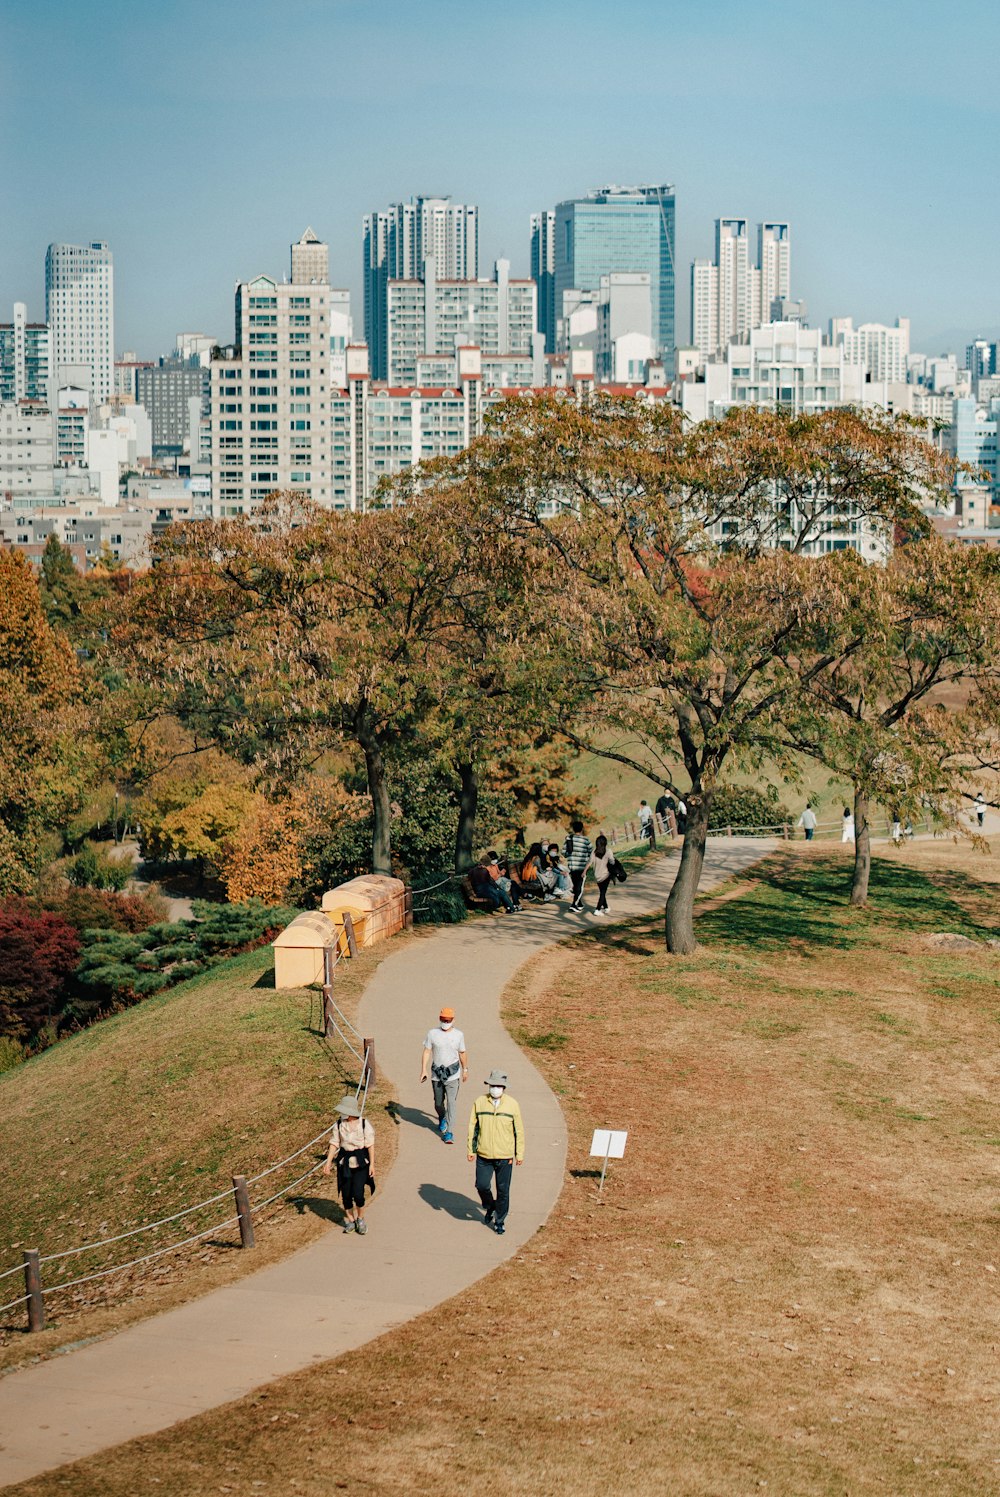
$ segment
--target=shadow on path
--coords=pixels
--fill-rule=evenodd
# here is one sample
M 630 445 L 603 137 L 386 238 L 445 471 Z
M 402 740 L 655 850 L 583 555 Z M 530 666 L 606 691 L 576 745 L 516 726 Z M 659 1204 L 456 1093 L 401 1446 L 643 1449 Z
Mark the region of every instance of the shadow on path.
M 387 1110 L 395 1122 L 405 1122 L 430 1131 L 438 1134 L 438 1124 L 435 1117 L 422 1110 L 395 1102 L 387 1104 Z
M 459 1193 L 431 1183 L 424 1183 L 419 1188 L 418 1193 L 423 1201 L 437 1211 L 443 1211 L 457 1220 L 474 1221 L 481 1222 L 483 1217 L 482 1209 L 468 1197 Z
M 289 1204 L 294 1207 L 298 1214 L 302 1215 L 307 1211 L 323 1220 L 338 1224 L 343 1223 L 344 1215 L 341 1205 L 333 1199 L 307 1196 L 294 1196 L 289 1199 Z

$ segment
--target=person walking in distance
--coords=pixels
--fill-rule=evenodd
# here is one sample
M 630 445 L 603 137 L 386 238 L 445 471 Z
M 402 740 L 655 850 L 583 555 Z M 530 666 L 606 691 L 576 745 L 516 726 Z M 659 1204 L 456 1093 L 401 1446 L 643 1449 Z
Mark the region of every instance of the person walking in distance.
M 589 866 L 593 868 L 598 891 L 598 903 L 593 913 L 597 916 L 606 916 L 608 912 L 607 891 L 612 879 L 616 876 L 614 872 L 617 860 L 609 848 L 607 838 L 604 834 L 598 834 Z
M 638 810 L 638 817 L 640 836 L 645 839 L 652 840 L 654 829 L 653 812 L 646 800 L 642 798 Z
M 329 1176 L 336 1161 L 338 1187 L 344 1209 L 343 1231 L 365 1235 L 368 1229 L 364 1217 L 365 1188 L 369 1187 L 374 1194 L 375 1133 L 372 1125 L 362 1117 L 361 1107 L 355 1096 L 347 1095 L 335 1107 L 339 1117 L 333 1128 L 327 1157 L 323 1167 L 323 1174 Z
M 805 840 L 809 841 L 813 840 L 814 834 L 817 824 L 817 818 L 815 812 L 812 807 L 811 802 L 807 802 L 806 806 L 797 823 L 798 827 L 802 828 L 804 832 Z
M 424 1041 L 420 1079 L 423 1084 L 430 1075 L 439 1131 L 445 1144 L 452 1144 L 454 1135 L 454 1114 L 460 1083 L 468 1077 L 466 1045 L 464 1034 L 454 1026 L 454 1010 L 450 1007 L 443 1007 L 440 1012 L 438 1025 L 429 1031 Z
M 856 836 L 854 815 L 849 807 L 845 807 L 843 811 L 842 824 L 842 843 L 851 843 L 855 842 Z
M 476 1099 L 469 1119 L 468 1136 L 468 1160 L 476 1163 L 475 1183 L 484 1211 L 484 1221 L 502 1236 L 509 1207 L 509 1193 L 513 1167 L 522 1165 L 524 1157 L 524 1129 L 519 1105 L 506 1091 L 508 1080 L 506 1072 L 494 1069 L 485 1080 L 486 1094 Z
M 981 791 L 976 796 L 974 807 L 978 828 L 983 829 L 984 825 L 986 806 L 985 800 Z
M 583 908 L 583 887 L 585 875 L 593 852 L 593 846 L 584 833 L 584 827 L 582 821 L 576 820 L 571 825 L 571 833 L 566 839 L 564 851 L 572 886 L 573 898 L 570 907 L 574 912 L 581 912 Z

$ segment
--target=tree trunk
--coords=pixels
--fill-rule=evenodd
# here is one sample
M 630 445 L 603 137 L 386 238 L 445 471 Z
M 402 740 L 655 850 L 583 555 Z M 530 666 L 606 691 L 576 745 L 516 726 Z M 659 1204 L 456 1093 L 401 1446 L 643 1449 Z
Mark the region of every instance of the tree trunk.
M 363 726 L 358 729 L 357 738 L 365 758 L 368 790 L 371 797 L 373 812 L 373 826 L 371 864 L 373 873 L 391 875 L 391 809 L 388 783 L 383 755 L 375 735 Z
M 456 873 L 463 873 L 472 866 L 479 785 L 474 765 L 464 762 L 457 765 L 461 783 L 458 820 L 456 836 L 454 865 Z
M 871 841 L 869 821 L 869 797 L 856 788 L 854 799 L 855 841 L 855 859 L 850 902 L 851 906 L 863 906 L 867 904 L 871 863 Z
M 665 939 L 667 950 L 674 954 L 689 954 L 696 949 L 693 922 L 694 904 L 703 867 L 707 834 L 710 796 L 706 794 L 693 794 L 686 798 L 687 820 L 679 868 L 665 908 Z

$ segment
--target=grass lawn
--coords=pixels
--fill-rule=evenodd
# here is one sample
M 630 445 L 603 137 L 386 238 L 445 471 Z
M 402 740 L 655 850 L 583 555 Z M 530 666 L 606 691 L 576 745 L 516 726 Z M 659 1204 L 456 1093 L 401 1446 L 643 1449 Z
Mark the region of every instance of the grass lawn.
M 662 792 L 660 786 L 635 770 L 593 754 L 581 754 L 573 767 L 571 778 L 578 791 L 590 793 L 600 826 L 618 826 L 635 819 L 640 800 L 645 798 L 652 806 Z M 770 782 L 777 785 L 779 800 L 785 804 L 796 820 L 807 800 L 811 800 L 822 822 L 838 822 L 844 805 L 851 803 L 852 793 L 836 782 L 831 784 L 829 771 L 805 758 L 802 762 L 802 783 L 795 786 L 785 784 L 777 770 L 755 774 L 736 772 L 726 776 L 727 780 L 764 790 Z M 642 754 L 638 746 L 625 744 L 624 752 L 634 751 L 640 759 Z M 686 774 L 678 763 L 677 775 L 682 784 L 688 783 Z
M 20 1263 L 22 1248 L 38 1247 L 43 1255 L 130 1230 L 230 1189 L 232 1174 L 252 1176 L 300 1148 L 330 1124 L 334 1102 L 357 1083 L 358 1063 L 335 1035 L 328 1043 L 320 1033 L 320 995 L 312 990 L 274 991 L 271 950 L 266 948 L 239 956 L 80 1033 L 0 1077 L 4 1181 L 0 1209 L 0 1269 Z M 0 1367 L 7 1367 L 83 1337 L 102 1334 L 255 1270 L 317 1236 L 329 1223 L 293 1196 L 278 1200 L 255 1218 L 257 1249 L 243 1254 L 235 1225 L 140 1269 L 98 1280 L 47 1299 L 48 1329 L 32 1337 L 25 1334 L 23 1306 L 2 1317 Z M 230 1197 L 182 1221 L 101 1250 L 42 1266 L 45 1287 L 128 1260 L 209 1228 L 233 1214 Z M 399 939 L 337 967 L 337 1003 L 353 1018 L 362 991 L 382 954 L 399 950 Z M 321 1145 L 251 1190 L 251 1200 L 261 1201 L 301 1175 L 326 1149 Z M 310 1202 L 335 1195 L 335 1181 L 316 1174 L 305 1187 Z M 24 1291 L 19 1274 L 0 1282 L 0 1304 Z
M 570 1134 L 569 1174 L 554 1215 L 522 1253 L 460 1298 L 357 1352 L 273 1384 L 264 1392 L 18 1488 L 19 1493 L 110 1497 L 142 1490 L 195 1497 L 218 1491 L 323 1494 L 339 1489 L 381 1496 L 498 1489 L 548 1494 L 853 1494 L 995 1493 L 999 1490 L 997 1293 L 1000 1282 L 997 1091 L 1000 954 L 982 940 L 1000 931 L 999 862 L 951 845 L 920 845 L 876 858 L 871 911 L 849 911 L 847 854 L 816 846 L 784 849 L 744 878 L 742 898 L 705 901 L 697 955 L 673 960 L 661 952 L 659 919 L 591 931 L 527 964 L 507 993 L 507 1017 L 562 1099 Z M 612 1166 L 602 1201 L 587 1148 L 595 1124 L 629 1128 L 627 1158 Z M 952 931 L 984 943 L 952 952 L 927 944 L 929 934 Z

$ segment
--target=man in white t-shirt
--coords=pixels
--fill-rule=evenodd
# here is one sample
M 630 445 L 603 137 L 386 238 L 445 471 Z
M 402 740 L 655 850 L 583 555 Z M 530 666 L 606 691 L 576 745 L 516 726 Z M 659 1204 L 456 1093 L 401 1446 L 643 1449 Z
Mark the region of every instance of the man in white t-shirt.
M 453 1144 L 454 1111 L 461 1081 L 467 1080 L 468 1072 L 464 1034 L 454 1026 L 454 1012 L 449 1006 L 440 1010 L 438 1026 L 431 1029 L 425 1038 L 422 1056 L 421 1083 L 427 1081 L 430 1074 L 439 1130 L 445 1144 Z

